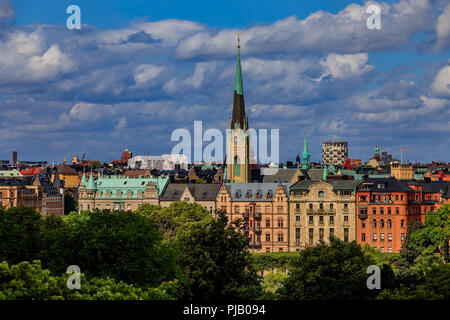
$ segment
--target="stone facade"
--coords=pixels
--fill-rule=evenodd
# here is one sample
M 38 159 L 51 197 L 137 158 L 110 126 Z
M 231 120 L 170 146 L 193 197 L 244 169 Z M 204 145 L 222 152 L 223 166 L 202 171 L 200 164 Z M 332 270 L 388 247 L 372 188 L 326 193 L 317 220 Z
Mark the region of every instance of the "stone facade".
M 239 219 L 243 219 L 246 227 L 244 231 L 250 236 L 250 250 L 253 252 L 272 252 L 289 251 L 289 209 L 288 200 L 290 183 L 224 183 L 221 187 L 217 197 L 217 209 L 225 211 L 230 222 Z
M 347 142 L 335 142 L 330 141 L 322 143 L 322 163 L 328 165 L 332 164 L 335 165 L 343 165 L 348 157 L 348 147 Z
M 356 240 L 355 218 L 356 214 L 355 198 L 356 188 L 362 181 L 318 181 L 304 180 L 292 185 L 290 189 L 290 251 L 298 251 L 317 244 L 321 240 L 325 242 L 329 241 L 330 236 L 334 236 L 347 242 Z

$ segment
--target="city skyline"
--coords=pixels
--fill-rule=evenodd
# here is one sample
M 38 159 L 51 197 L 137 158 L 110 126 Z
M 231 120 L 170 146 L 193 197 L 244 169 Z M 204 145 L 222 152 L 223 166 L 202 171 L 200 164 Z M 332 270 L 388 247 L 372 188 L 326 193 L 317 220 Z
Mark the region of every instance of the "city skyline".
M 112 2 L 102 7 L 80 0 L 82 30 L 68 30 L 65 25 L 67 1 L 47 1 L 47 11 L 26 1 L 0 1 L 0 108 L 3 112 L 0 159 L 11 159 L 11 151 L 18 150 L 19 160 L 44 160 L 50 163 L 86 154 L 86 159 L 111 161 L 118 158 L 126 147 L 135 155 L 147 153 L 154 155 L 169 153 L 176 143 L 170 141 L 172 130 L 185 127 L 192 132 L 195 120 L 203 121 L 204 130 L 210 128 L 225 130 L 231 116 L 237 33 L 241 32 L 241 55 L 246 107 L 251 129 L 280 129 L 280 161 L 294 161 L 297 154 L 302 154 L 304 131 L 307 131 L 311 161 L 320 162 L 322 141 L 348 141 L 349 157 L 366 161 L 372 157 L 375 145 L 399 159 L 403 145 L 403 160 L 412 162 L 449 161 L 450 111 L 450 18 L 450 5 L 443 1 L 380 1 L 382 29 L 368 30 L 366 7 L 374 1 L 344 1 L 334 4 L 318 1 L 314 5 L 290 3 L 278 11 L 275 2 L 263 1 L 261 15 L 245 15 L 248 4 L 242 4 L 241 12 L 237 3 L 213 5 L 224 13 L 214 22 L 207 4 L 202 11 L 173 1 L 182 7 L 168 13 L 161 4 L 151 3 L 128 5 Z M 122 9 L 115 25 L 110 21 L 118 8 Z M 231 8 L 240 12 L 233 16 Z

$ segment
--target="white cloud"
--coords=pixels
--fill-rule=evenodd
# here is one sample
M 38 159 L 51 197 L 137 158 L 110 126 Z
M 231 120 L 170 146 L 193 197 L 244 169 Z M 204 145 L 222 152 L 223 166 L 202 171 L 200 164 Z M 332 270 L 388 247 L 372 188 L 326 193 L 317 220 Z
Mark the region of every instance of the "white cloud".
M 327 56 L 325 60 L 321 61 L 321 65 L 325 68 L 325 73 L 319 78 L 321 79 L 326 76 L 331 75 L 335 78 L 339 78 L 344 79 L 355 76 L 359 76 L 374 69 L 374 66 L 367 64 L 368 60 L 368 53 L 350 54 L 343 55 L 332 53 Z
M 136 83 L 136 86 L 146 83 L 153 80 L 157 78 L 160 73 L 166 68 L 162 66 L 158 66 L 150 64 L 141 64 L 136 68 L 136 72 L 134 76 L 134 79 Z
M 437 38 L 437 43 L 436 45 L 438 49 L 445 50 L 449 48 L 450 48 L 450 4 L 449 2 L 439 17 L 436 24 Z
M 432 84 L 432 89 L 437 93 L 444 96 L 450 97 L 450 65 L 449 65 L 442 67 L 438 72 Z

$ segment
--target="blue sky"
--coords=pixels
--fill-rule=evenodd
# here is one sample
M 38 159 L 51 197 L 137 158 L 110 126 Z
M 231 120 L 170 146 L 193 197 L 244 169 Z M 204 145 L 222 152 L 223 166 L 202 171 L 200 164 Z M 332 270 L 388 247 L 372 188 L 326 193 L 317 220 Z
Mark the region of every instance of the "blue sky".
M 349 141 L 350 157 L 369 160 L 375 145 L 399 158 L 401 144 L 407 148 L 403 159 L 427 162 L 430 158 L 450 161 L 449 137 L 450 133 L 450 3 L 444 0 L 355 1 L 347 0 L 285 1 L 150 1 L 82 0 L 14 1 L 0 0 L 0 109 L 3 113 L 0 140 L 0 159 L 10 159 L 12 150 L 19 150 L 19 159 L 57 161 L 87 152 L 87 158 L 108 161 L 118 158 L 125 147 L 137 154 L 147 153 L 154 154 L 169 153 L 175 144 L 169 140 L 172 131 L 178 128 L 192 129 L 194 120 L 202 120 L 205 128 L 225 129 L 231 110 L 236 48 L 236 31 L 241 31 L 244 92 L 250 126 L 256 128 L 280 128 L 280 160 L 293 160 L 302 147 L 303 131 L 308 132 L 313 161 L 320 160 L 321 142 L 327 140 Z M 67 30 L 65 26 L 67 5 L 79 4 L 82 15 L 82 30 Z M 365 8 L 372 3 L 381 6 L 382 30 L 367 30 Z

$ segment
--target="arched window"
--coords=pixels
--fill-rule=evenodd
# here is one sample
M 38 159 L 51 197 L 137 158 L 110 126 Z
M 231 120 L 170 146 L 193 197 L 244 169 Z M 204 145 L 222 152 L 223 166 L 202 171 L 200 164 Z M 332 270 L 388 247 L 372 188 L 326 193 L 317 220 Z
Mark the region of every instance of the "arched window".
M 388 228 L 392 228 L 392 221 L 390 218 L 388 221 Z
M 377 227 L 377 223 L 375 219 L 373 221 L 373 228 L 376 228 Z
M 234 171 L 234 175 L 236 176 L 240 176 L 240 170 L 239 157 L 237 156 L 236 155 L 234 164 L 235 166 Z
M 319 197 L 322 198 L 324 197 L 324 191 L 319 191 L 318 194 Z
M 381 219 L 380 222 L 380 227 L 383 228 L 384 228 L 384 219 Z

